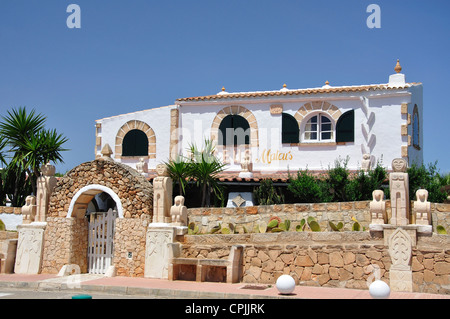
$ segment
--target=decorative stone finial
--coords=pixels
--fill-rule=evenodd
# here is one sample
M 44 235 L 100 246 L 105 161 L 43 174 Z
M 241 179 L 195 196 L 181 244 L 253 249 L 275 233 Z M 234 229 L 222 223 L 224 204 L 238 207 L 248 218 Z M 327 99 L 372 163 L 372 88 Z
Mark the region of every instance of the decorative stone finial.
M 283 88 L 287 88 L 287 85 L 285 84 L 283 84 Z
M 400 73 L 402 70 L 402 68 L 399 62 L 399 59 L 397 59 L 397 63 L 394 69 L 396 73 Z
M 113 154 L 111 147 L 110 148 L 109 144 L 105 144 L 101 151 L 102 157 L 99 159 L 104 160 L 110 160 L 112 161 L 111 155 Z
M 329 81 L 327 80 L 325 83 L 325 85 L 329 85 Z
M 225 92 L 225 87 L 223 85 L 222 90 L 222 92 Z

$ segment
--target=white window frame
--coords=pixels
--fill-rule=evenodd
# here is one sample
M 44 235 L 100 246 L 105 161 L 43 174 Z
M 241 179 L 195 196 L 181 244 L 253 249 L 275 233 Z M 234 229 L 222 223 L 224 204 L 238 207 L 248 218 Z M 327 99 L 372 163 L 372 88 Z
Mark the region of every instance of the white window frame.
M 319 113 L 314 113 L 308 116 L 303 122 L 301 129 L 301 143 L 324 143 L 335 142 L 336 132 L 336 126 L 334 121 L 328 114 L 321 112 L 317 112 Z M 317 129 L 314 131 L 307 131 L 306 128 L 311 119 L 317 115 L 317 123 L 313 123 L 317 125 Z M 306 139 L 306 133 L 313 133 L 317 133 L 317 139 Z M 322 139 L 322 134 L 327 132 L 331 132 L 331 139 Z M 323 130 L 322 125 L 326 124 L 331 124 L 331 130 Z M 322 117 L 324 117 L 330 121 L 329 123 L 322 123 Z

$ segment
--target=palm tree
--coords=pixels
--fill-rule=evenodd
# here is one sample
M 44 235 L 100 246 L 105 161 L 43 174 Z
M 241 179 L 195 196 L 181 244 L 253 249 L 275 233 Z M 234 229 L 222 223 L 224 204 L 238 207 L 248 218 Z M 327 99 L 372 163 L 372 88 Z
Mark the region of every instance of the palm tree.
M 17 109 L 11 109 L 6 117 L 2 117 L 2 121 L 0 124 L 0 135 L 6 143 L 10 147 L 9 151 L 13 154 L 9 165 L 16 166 L 19 170 L 28 174 L 32 181 L 32 185 L 33 193 L 36 194 L 36 181 L 40 174 L 40 167 L 45 164 L 51 161 L 56 162 L 63 162 L 62 157 L 60 152 L 67 150 L 61 147 L 68 140 L 62 135 L 57 133 L 56 130 L 46 130 L 44 126 L 46 118 L 43 114 L 37 114 L 33 108 L 29 114 L 24 106 Z M 17 176 L 16 183 L 17 188 L 19 181 L 19 176 Z
M 169 160 L 169 162 L 164 162 L 167 168 L 170 176 L 178 185 L 179 189 L 179 194 L 184 196 L 186 187 L 191 176 L 192 166 L 190 162 L 181 155 L 178 155 L 175 160 Z
M 217 175 L 222 172 L 225 166 L 214 154 L 215 148 L 211 140 L 205 140 L 204 150 L 199 151 L 195 145 L 191 145 L 190 149 L 192 156 L 192 168 L 191 173 L 198 186 L 202 184 L 202 207 L 210 207 L 210 195 L 213 191 L 219 198 L 223 197 L 222 189 L 217 179 Z

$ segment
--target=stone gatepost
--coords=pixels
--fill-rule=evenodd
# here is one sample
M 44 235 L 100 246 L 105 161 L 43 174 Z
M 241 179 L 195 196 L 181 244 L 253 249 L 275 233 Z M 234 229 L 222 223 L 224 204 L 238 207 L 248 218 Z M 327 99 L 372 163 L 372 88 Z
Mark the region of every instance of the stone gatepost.
M 19 232 L 14 272 L 18 274 L 39 274 L 41 269 L 43 246 L 43 240 L 46 223 L 38 222 L 34 222 L 30 224 L 25 224 L 17 226 L 18 232 Z
M 48 164 L 41 166 L 41 176 L 37 180 L 37 199 L 36 197 L 37 210 L 35 218 L 35 221 L 40 222 L 45 222 L 49 206 L 50 197 L 53 190 L 56 185 L 57 181 L 55 177 L 55 166 Z
M 41 175 L 37 181 L 37 194 L 36 198 L 28 196 L 26 205 L 22 207 L 22 214 L 26 217 L 22 225 L 18 225 L 18 239 L 16 257 L 14 272 L 20 274 L 39 274 L 41 270 L 42 259 L 43 255 L 44 237 L 44 232 L 47 225 L 46 218 L 49 206 L 49 202 L 50 196 L 55 186 L 57 181 L 54 176 L 55 172 L 55 166 L 48 164 L 41 166 Z M 36 205 L 31 199 L 35 200 Z
M 392 263 L 389 270 L 390 278 L 390 287 L 392 291 L 399 291 L 412 292 L 412 274 L 411 263 L 412 249 L 417 243 L 417 236 L 428 236 L 432 234 L 432 228 L 430 216 L 427 215 L 429 211 L 424 191 L 419 192 L 417 196 L 418 198 L 415 207 L 418 216 L 412 216 L 410 210 L 409 185 L 406 160 L 399 158 L 393 160 L 392 165 L 393 171 L 389 177 L 390 182 L 391 206 L 392 215 L 389 221 L 387 217 L 385 205 L 382 199 L 382 190 L 374 191 L 373 195 L 374 199 L 370 206 L 372 221 L 369 227 L 371 232 L 383 234 L 384 243 L 388 248 Z M 410 223 L 416 221 L 415 225 Z
M 144 277 L 164 279 L 168 279 L 168 273 L 170 258 L 169 244 L 174 243 L 187 233 L 187 208 L 183 206 L 184 200 L 184 196 L 177 196 L 175 205 L 172 206 L 172 181 L 167 175 L 167 171 L 164 164 L 157 165 L 158 176 L 154 181 L 154 199 L 153 222 L 148 225 L 146 236 L 145 267 L 144 272 Z

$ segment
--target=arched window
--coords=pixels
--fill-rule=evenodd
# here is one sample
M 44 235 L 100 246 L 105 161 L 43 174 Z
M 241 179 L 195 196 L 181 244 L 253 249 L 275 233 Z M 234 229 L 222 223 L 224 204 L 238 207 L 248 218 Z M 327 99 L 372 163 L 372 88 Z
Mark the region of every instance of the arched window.
M 227 115 L 221 122 L 219 129 L 221 136 L 219 134 L 219 145 L 232 145 L 236 146 L 245 144 L 246 145 L 250 144 L 250 125 L 246 119 L 239 115 Z
M 336 126 L 336 142 L 354 142 L 354 110 L 350 110 L 341 115 L 338 120 Z
M 282 113 L 282 143 L 299 143 L 299 128 L 297 120 L 291 115 L 286 113 Z
M 148 156 L 148 148 L 149 142 L 146 134 L 143 131 L 136 129 L 131 130 L 124 136 L 122 146 L 122 156 Z
M 320 113 L 310 117 L 307 121 L 304 128 L 303 137 L 303 141 L 317 141 L 315 142 L 327 141 L 329 142 L 334 140 L 334 127 L 333 123 L 330 118 L 323 114 L 324 113 Z
M 419 130 L 419 116 L 418 109 L 417 105 L 415 105 L 413 111 L 413 133 L 412 131 L 413 146 L 418 149 L 420 149 Z

